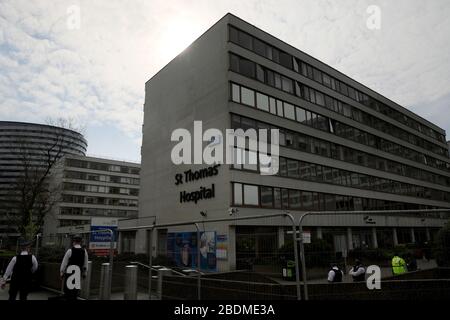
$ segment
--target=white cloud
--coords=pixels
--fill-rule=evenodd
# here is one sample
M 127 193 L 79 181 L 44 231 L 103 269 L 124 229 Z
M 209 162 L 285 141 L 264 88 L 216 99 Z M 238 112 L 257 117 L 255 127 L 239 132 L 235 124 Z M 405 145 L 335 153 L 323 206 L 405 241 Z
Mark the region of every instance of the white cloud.
M 43 122 L 49 116 L 67 116 L 76 118 L 88 127 L 100 124 L 114 125 L 134 142 L 140 139 L 145 82 L 181 50 L 206 30 L 227 12 L 232 12 L 253 24 L 323 61 L 425 117 L 436 121 L 446 129 L 450 129 L 449 117 L 435 117 L 439 112 L 447 114 L 443 97 L 450 97 L 450 63 L 449 58 L 450 2 L 442 1 L 334 1 L 161 1 L 136 0 L 129 2 L 116 0 L 94 1 L 53 1 L 3 0 L 0 4 L 0 118 Z M 372 4 L 378 4 L 382 11 L 382 28 L 376 32 L 366 28 L 367 7 Z M 67 7 L 77 4 L 81 10 L 81 29 L 67 29 Z

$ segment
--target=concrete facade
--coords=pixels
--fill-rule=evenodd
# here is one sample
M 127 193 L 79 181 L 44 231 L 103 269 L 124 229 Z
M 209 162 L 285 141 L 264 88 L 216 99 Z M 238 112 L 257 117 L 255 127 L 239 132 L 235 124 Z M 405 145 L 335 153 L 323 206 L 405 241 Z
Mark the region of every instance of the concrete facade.
M 91 218 L 98 217 L 123 219 L 136 218 L 138 214 L 139 181 L 140 164 L 136 163 L 86 156 L 66 155 L 52 173 L 52 183 L 57 184 L 60 191 L 57 202 L 51 212 L 45 219 L 43 234 L 44 240 L 69 233 L 90 231 Z
M 306 210 L 307 201 L 304 195 L 319 199 L 313 210 L 327 210 L 328 199 L 333 199 L 334 211 L 342 210 L 342 202 L 353 210 L 450 208 L 450 201 L 446 194 L 450 191 L 450 162 L 445 136 L 445 131 L 321 62 L 234 16 L 227 14 L 146 83 L 142 153 L 141 185 L 139 219 L 122 220 L 118 227 L 126 233 L 128 228 L 156 223 L 172 223 L 202 219 L 201 212 L 206 213 L 204 220 L 227 217 L 231 207 L 238 209 L 237 216 L 290 212 L 296 214 Z M 176 185 L 176 175 L 209 167 L 208 165 L 174 165 L 171 160 L 171 152 L 175 143 L 170 141 L 174 129 L 183 128 L 193 133 L 193 121 L 202 121 L 204 130 L 215 127 L 223 132 L 231 127 L 234 118 L 247 119 L 286 130 L 287 134 L 296 133 L 333 144 L 350 148 L 353 153 L 361 152 L 366 158 L 379 157 L 387 164 L 384 170 L 309 151 L 305 152 L 280 143 L 280 156 L 302 164 L 306 163 L 353 173 L 362 181 L 368 176 L 374 181 L 383 178 L 386 185 L 399 187 L 388 192 L 372 187 L 321 181 L 283 176 L 264 176 L 253 170 L 239 170 L 223 163 L 218 169 L 218 174 L 191 182 Z M 342 230 L 343 242 L 335 237 L 335 246 L 343 246 L 342 250 L 350 250 L 362 244 L 376 248 L 380 240 L 377 231 L 387 227 L 391 243 L 398 244 L 397 228 L 406 228 L 414 241 L 414 228 L 423 231 L 441 227 L 446 220 L 435 216 L 426 218 L 396 216 L 367 218 L 360 214 L 341 216 L 332 214 L 325 216 L 310 216 L 304 225 L 315 233 L 315 237 L 320 238 L 332 228 Z M 297 116 L 288 120 L 286 111 L 280 114 L 242 103 L 244 92 L 242 88 L 250 89 L 255 100 L 255 92 L 268 96 L 270 103 L 277 100 L 303 110 L 321 115 L 332 126 L 336 122 L 393 144 L 395 149 L 417 155 L 415 159 L 428 158 L 421 163 L 406 157 L 337 135 L 335 129 L 321 130 L 301 122 Z M 278 50 L 295 63 L 300 60 L 367 96 L 377 100 L 392 111 L 389 115 L 379 112 L 299 73 L 274 61 L 273 57 Z M 228 258 L 217 260 L 219 271 L 236 268 L 236 226 L 275 227 L 277 247 L 284 243 L 283 233 L 289 225 L 285 219 L 272 218 L 234 223 L 207 223 L 205 229 L 227 237 Z M 383 122 L 389 128 L 399 128 L 400 134 L 391 135 L 388 130 L 380 130 L 340 113 L 301 98 L 298 92 L 301 84 L 316 90 Z M 245 33 L 244 42 L 251 36 L 271 48 L 271 59 L 256 53 L 256 40 L 250 49 L 231 41 L 230 26 Z M 276 190 L 301 191 L 302 198 L 299 210 L 276 205 Z M 215 192 L 214 198 L 200 200 L 196 203 L 180 201 L 182 191 L 191 192 L 213 185 Z M 258 187 L 258 205 L 237 204 L 235 188 L 243 188 L 245 198 L 245 185 Z M 280 81 L 292 81 L 293 92 L 266 83 L 269 72 L 278 73 Z M 144 230 L 135 232 L 135 252 L 146 252 L 148 239 Z M 271 189 L 271 207 L 261 206 L 261 186 Z M 246 61 L 241 65 L 250 69 L 236 71 L 230 53 Z M 162 246 L 158 241 L 158 234 L 154 231 L 153 254 L 157 255 Z M 402 174 L 386 169 L 394 162 L 402 166 Z M 195 231 L 194 226 L 171 228 L 167 231 Z M 405 141 L 405 135 L 421 141 L 422 147 Z M 402 114 L 411 127 L 392 118 L 396 114 Z M 241 88 L 236 102 L 232 84 Z M 420 179 L 408 174 L 413 169 L 422 174 Z M 405 188 L 424 190 L 424 194 L 412 191 L 405 192 Z M 428 177 L 434 175 L 441 183 L 432 182 Z M 258 79 L 259 69 L 265 74 Z

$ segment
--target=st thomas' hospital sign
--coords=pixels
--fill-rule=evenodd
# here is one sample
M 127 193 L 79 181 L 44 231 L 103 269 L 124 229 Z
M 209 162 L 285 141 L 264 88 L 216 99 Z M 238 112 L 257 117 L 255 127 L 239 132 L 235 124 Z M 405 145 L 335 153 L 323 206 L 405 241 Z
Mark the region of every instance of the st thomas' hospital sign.
M 175 175 L 175 184 L 176 186 L 193 182 L 210 177 L 217 176 L 220 164 L 216 164 L 216 165 L 201 169 L 196 171 L 191 169 Z M 215 198 L 215 185 L 212 183 L 210 187 L 205 187 L 203 186 L 198 190 L 192 192 L 182 191 L 180 193 L 180 203 L 188 202 L 192 202 L 196 203 L 200 200 Z

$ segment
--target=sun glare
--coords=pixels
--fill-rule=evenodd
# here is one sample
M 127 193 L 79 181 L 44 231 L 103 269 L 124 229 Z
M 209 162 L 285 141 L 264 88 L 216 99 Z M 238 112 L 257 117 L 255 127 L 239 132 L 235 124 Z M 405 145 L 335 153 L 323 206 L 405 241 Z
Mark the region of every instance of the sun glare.
M 171 60 L 179 54 L 191 44 L 199 35 L 192 21 L 182 19 L 178 19 L 167 24 L 167 28 L 162 31 L 161 36 L 161 53 L 165 59 Z

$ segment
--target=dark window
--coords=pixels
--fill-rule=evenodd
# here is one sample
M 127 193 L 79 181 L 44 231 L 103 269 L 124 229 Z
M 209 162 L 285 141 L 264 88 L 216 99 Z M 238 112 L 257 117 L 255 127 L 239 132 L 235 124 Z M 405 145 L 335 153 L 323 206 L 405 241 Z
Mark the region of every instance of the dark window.
M 293 85 L 293 81 L 290 79 L 283 76 L 281 77 L 282 81 L 282 90 L 290 93 L 294 93 Z
M 239 64 L 239 73 L 240 73 L 245 76 L 253 78 L 255 78 L 255 63 L 249 60 L 243 59 L 241 57 Z
M 253 43 L 254 47 L 254 52 L 262 56 L 267 57 L 266 51 L 266 47 L 267 45 L 263 42 L 255 38 Z
M 280 64 L 286 67 L 286 68 L 293 69 L 292 60 L 292 56 L 286 53 L 282 52 L 281 51 L 279 55 L 280 63 Z
M 257 80 L 262 81 L 260 82 L 265 82 L 264 74 L 264 70 L 260 65 L 256 65 L 256 76 Z
M 273 193 L 273 189 L 270 187 L 261 186 L 260 189 L 260 200 L 261 206 L 266 207 L 273 207 L 274 205 Z
M 312 192 L 310 192 L 302 191 L 302 209 L 306 211 L 308 210 L 312 210 L 314 209 L 313 204 L 313 197 Z
M 239 31 L 238 39 L 238 43 L 243 47 L 248 49 L 251 50 L 253 49 L 252 43 L 252 39 L 253 40 L 251 36 L 241 31 Z
M 289 159 L 288 161 L 287 159 L 287 164 L 288 176 L 294 178 L 299 178 L 299 165 L 298 161 Z
M 289 190 L 289 208 L 294 209 L 300 209 L 301 207 L 301 197 L 300 199 L 301 192 L 298 190 Z
M 288 208 L 289 206 L 289 198 L 288 191 L 289 190 L 285 189 L 280 190 L 282 191 L 282 208 Z
M 239 72 L 239 57 L 234 55 L 230 55 L 230 69 L 235 72 Z
M 230 27 L 229 30 L 229 35 L 230 41 L 235 42 L 233 43 L 238 43 L 238 35 L 239 31 L 236 29 L 232 27 Z
M 317 70 L 319 69 L 313 68 L 313 74 L 314 80 L 320 83 L 322 83 L 322 75 L 321 71 Z
M 281 208 L 281 189 L 279 188 L 274 188 L 274 207 L 277 208 Z

